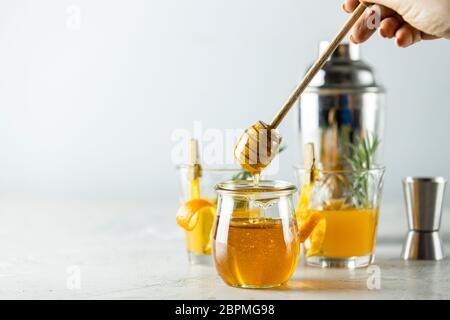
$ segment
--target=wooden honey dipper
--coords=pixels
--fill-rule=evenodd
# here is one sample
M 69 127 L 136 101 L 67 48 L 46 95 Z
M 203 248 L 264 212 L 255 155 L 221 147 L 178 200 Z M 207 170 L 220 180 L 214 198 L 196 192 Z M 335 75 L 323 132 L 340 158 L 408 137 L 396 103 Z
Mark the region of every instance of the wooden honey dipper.
M 277 153 L 282 138 L 276 129 L 294 104 L 306 88 L 317 73 L 323 66 L 359 18 L 364 12 L 367 7 L 367 3 L 361 2 L 327 47 L 308 71 L 302 80 L 297 86 L 279 111 L 269 125 L 260 120 L 244 131 L 239 139 L 234 151 L 235 157 L 244 169 L 254 174 L 258 174 L 270 163 Z

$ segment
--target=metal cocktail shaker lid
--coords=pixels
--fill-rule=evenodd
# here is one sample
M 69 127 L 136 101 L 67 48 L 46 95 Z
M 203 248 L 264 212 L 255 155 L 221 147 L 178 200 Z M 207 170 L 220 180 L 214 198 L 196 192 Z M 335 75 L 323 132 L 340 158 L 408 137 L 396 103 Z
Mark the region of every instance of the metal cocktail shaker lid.
M 304 92 L 317 92 L 326 90 L 341 91 L 348 93 L 349 91 L 376 92 L 383 92 L 384 90 L 377 82 L 373 69 L 366 63 L 360 59 L 360 46 L 352 43 L 341 43 L 323 67 L 321 71 L 315 76 L 308 87 Z M 329 42 L 322 41 L 319 46 L 319 55 L 326 47 Z

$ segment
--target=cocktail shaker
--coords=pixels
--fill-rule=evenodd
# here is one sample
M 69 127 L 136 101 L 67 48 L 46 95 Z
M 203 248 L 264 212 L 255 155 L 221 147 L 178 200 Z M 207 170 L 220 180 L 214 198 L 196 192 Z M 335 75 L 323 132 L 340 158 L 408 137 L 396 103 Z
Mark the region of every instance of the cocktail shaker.
M 317 160 L 323 163 L 339 163 L 345 161 L 345 158 L 351 156 L 353 151 L 348 145 L 354 143 L 358 138 L 364 138 L 368 136 L 377 137 L 381 142 L 372 160 L 379 163 L 383 139 L 385 96 L 385 91 L 376 80 L 373 69 L 360 58 L 360 46 L 350 43 L 342 43 L 336 50 L 321 70 L 314 78 L 299 100 L 298 107 L 298 121 L 300 149 L 302 151 L 305 144 L 311 142 L 315 145 Z M 320 52 L 326 47 L 327 42 L 320 42 Z M 301 162 L 303 162 L 303 154 L 301 154 Z

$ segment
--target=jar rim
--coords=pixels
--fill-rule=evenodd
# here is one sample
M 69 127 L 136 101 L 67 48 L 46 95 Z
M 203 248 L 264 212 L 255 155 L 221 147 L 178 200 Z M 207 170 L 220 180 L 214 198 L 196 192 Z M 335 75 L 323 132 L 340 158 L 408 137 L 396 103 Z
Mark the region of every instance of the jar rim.
M 254 195 L 271 194 L 269 195 L 278 194 L 293 194 L 297 189 L 295 185 L 289 182 L 277 180 L 261 180 L 258 185 L 254 185 L 252 180 L 232 180 L 219 183 L 215 186 L 215 190 L 220 194 L 221 193 L 241 195 Z

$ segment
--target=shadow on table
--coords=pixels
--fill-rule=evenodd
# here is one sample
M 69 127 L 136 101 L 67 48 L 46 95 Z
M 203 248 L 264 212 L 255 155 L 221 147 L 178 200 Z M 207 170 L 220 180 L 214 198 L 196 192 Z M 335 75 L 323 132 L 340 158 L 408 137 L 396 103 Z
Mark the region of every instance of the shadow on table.
M 286 285 L 276 288 L 270 289 L 277 291 L 316 291 L 339 290 L 362 290 L 367 291 L 367 279 L 329 279 L 323 278 L 303 279 L 299 279 L 291 278 Z

